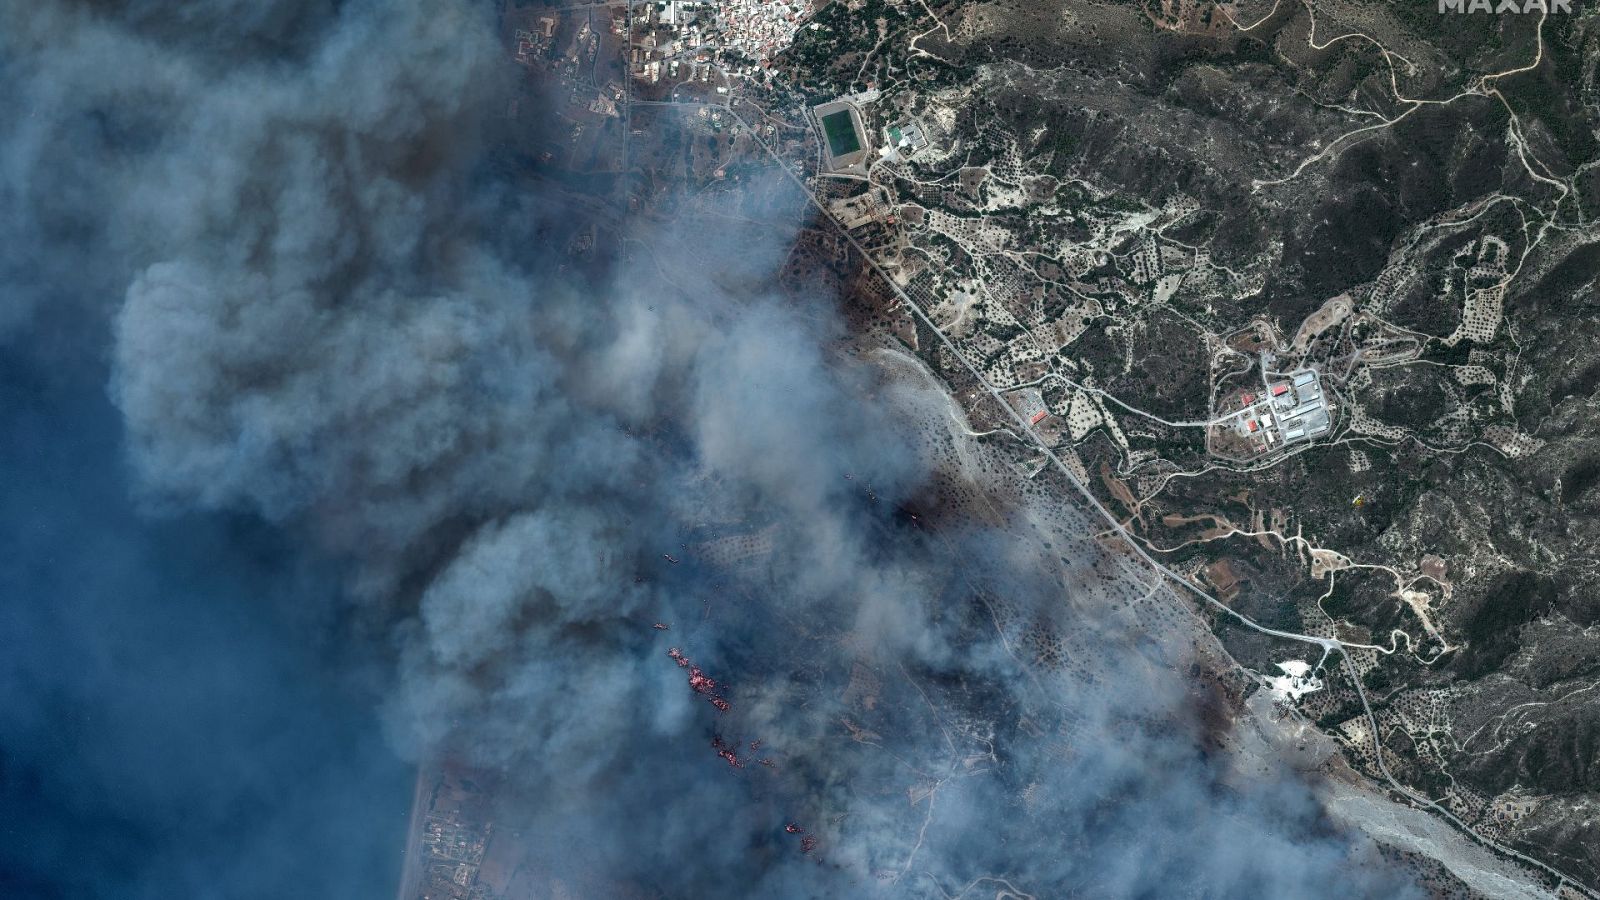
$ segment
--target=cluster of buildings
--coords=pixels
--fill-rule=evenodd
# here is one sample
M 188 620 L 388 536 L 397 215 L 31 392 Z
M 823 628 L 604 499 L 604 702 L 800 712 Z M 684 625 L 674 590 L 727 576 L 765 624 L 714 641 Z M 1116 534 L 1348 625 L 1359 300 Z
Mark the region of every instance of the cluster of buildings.
M 425 900 L 481 900 L 486 892 L 477 879 L 493 825 L 466 822 L 456 811 L 430 813 L 425 820 L 422 844 L 425 855 L 422 888 L 419 896 Z
M 530 65 L 538 54 L 548 47 L 553 37 L 557 22 L 556 17 L 547 16 L 539 19 L 539 26 L 537 30 L 519 29 L 515 30 L 515 42 L 514 55 L 517 62 L 523 65 Z
M 631 25 L 634 43 L 629 56 L 634 75 L 655 82 L 663 77 L 708 81 L 713 67 L 731 76 L 749 75 L 767 59 L 788 46 L 814 10 L 810 0 L 667 0 L 635 6 Z
M 1286 444 L 1317 437 L 1328 431 L 1331 421 L 1325 397 L 1322 392 L 1318 375 L 1313 369 L 1303 369 L 1289 375 L 1287 381 L 1268 382 L 1268 391 L 1271 398 L 1271 411 L 1266 414 L 1266 427 L 1273 424 L 1272 415 L 1276 415 L 1277 428 Z
M 722 0 L 721 8 L 726 27 L 719 39 L 719 46 L 760 62 L 787 47 L 813 10 L 809 0 Z
M 886 189 L 880 185 L 874 185 L 866 193 L 828 201 L 828 210 L 845 230 L 852 231 L 872 222 L 894 223 L 894 207 Z
M 1212 427 L 1212 449 L 1220 455 L 1238 458 L 1254 456 L 1324 436 L 1331 428 L 1331 412 L 1317 372 L 1309 367 L 1286 373 L 1266 373 L 1261 393 L 1244 393 L 1238 399 L 1241 408 L 1222 417 Z
M 914 119 L 904 119 L 886 127 L 885 133 L 886 142 L 879 152 L 884 159 L 891 163 L 909 159 L 928 145 L 929 140 L 921 124 Z

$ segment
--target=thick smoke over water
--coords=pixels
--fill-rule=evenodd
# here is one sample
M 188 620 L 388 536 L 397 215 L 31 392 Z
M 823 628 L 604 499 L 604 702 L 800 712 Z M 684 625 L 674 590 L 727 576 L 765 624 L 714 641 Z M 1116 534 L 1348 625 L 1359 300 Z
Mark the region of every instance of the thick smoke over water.
M 1406 888 L 1371 862 L 1370 848 L 1325 824 L 1307 787 L 1279 772 L 1243 778 L 1207 748 L 1183 649 L 1142 641 L 1134 625 L 1071 602 L 1068 576 L 1019 564 L 1010 527 L 925 532 L 896 510 L 926 488 L 935 463 L 910 438 L 943 399 L 834 353 L 842 338 L 824 297 L 796 306 L 766 281 L 786 254 L 802 209 L 795 196 L 760 209 L 768 230 L 687 210 L 677 224 L 629 231 L 630 243 L 688 264 L 566 273 L 544 227 L 577 212 L 552 188 L 511 188 L 484 160 L 508 67 L 483 4 L 193 4 L 177 21 L 142 4 L 6 4 L 0 17 L 0 269 L 8 394 L 51 406 L 6 416 L 47 436 L 116 429 L 86 381 L 41 373 L 74 366 L 110 384 L 134 495 L 160 520 L 119 524 L 175 564 L 228 569 L 232 553 L 267 555 L 232 577 L 264 593 L 262 620 L 293 622 L 248 644 L 266 669 L 307 667 L 311 680 L 372 684 L 387 746 L 408 760 L 450 755 L 505 775 L 505 822 L 517 824 L 539 866 L 598 897 L 635 889 L 673 896 L 936 895 L 993 876 L 1039 896 L 1396 896 Z M 249 771 L 249 742 L 205 717 L 179 719 L 187 741 L 206 745 L 220 729 L 230 765 L 180 767 L 133 793 L 109 782 L 102 819 L 134 822 L 131 854 L 191 864 L 190 847 L 161 838 L 166 798 L 183 805 L 200 779 L 269 779 L 234 816 L 261 868 L 333 867 L 298 890 L 279 873 L 205 884 L 205 874 L 123 864 L 104 846 L 81 882 L 0 854 L 18 883 L 43 896 L 355 896 L 393 892 L 370 843 L 278 826 L 317 815 L 316 788 L 385 755 L 367 730 L 324 722 L 346 713 L 300 698 L 294 677 L 278 704 L 315 707 L 293 727 L 331 737 L 262 754 L 277 763 Z M 1021 663 L 978 595 L 1059 623 L 1094 664 L 1040 672 Z M 94 500 L 64 495 L 8 499 L 6 524 L 27 516 L 68 525 L 6 549 L 42 559 L 74 541 L 62 508 Z M 189 598 L 151 609 L 208 622 L 211 583 L 172 590 L 113 557 L 83 560 L 90 573 Z M 148 673 L 152 695 L 182 682 L 197 692 L 228 657 L 179 625 L 165 653 L 193 656 L 194 673 Z M 5 730 L 6 793 L 25 796 L 12 774 L 44 767 L 43 726 Z M 48 677 L 43 659 L 1 672 L 8 711 L 45 709 L 25 688 Z M 62 587 L 16 575 L 6 603 L 26 626 Z M 689 551 L 717 538 L 755 534 L 771 549 L 734 565 Z M 338 636 L 334 653 L 357 661 L 326 672 L 287 646 L 306 633 Z M 716 680 L 732 709 L 720 714 L 665 652 L 675 644 Z M 362 832 L 359 792 L 328 789 L 328 819 Z M 69 609 L 59 642 L 94 626 L 95 596 Z M 781 826 L 798 819 L 823 843 L 804 856 Z M 87 677 L 55 685 L 88 697 L 124 686 Z M 37 476 L 56 464 L 37 446 L 11 454 Z M 176 549 L 186 522 L 218 541 Z M 742 769 L 712 751 L 713 736 L 737 746 Z M 71 791 L 47 784 L 28 796 L 59 805 Z M 87 815 L 58 825 L 66 843 Z

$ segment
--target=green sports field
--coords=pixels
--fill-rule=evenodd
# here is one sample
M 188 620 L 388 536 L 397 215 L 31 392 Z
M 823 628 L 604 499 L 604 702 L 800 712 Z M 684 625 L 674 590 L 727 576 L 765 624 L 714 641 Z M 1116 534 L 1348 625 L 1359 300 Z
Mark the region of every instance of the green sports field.
M 858 151 L 861 146 L 857 136 L 848 110 L 842 110 L 823 117 L 822 122 L 832 157 L 836 158 Z

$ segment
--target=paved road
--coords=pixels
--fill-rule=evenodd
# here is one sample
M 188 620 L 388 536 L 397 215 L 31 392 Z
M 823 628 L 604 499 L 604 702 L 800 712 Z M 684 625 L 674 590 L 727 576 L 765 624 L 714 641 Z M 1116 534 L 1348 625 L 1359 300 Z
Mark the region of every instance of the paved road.
M 951 353 L 1010 416 L 1018 427 L 1067 479 L 1129 547 L 1154 569 L 1247 626 L 1265 634 L 1317 645 L 1328 651 L 1341 648 L 1342 643 L 1336 639 L 1287 632 L 1262 626 L 1203 591 L 1187 579 L 1158 562 L 1133 537 L 1119 521 L 1058 457 L 1029 422 L 1004 399 L 1001 392 L 986 379 L 982 373 L 934 323 L 915 301 L 907 295 L 848 231 L 840 228 L 840 232 L 858 254 L 895 293 L 899 300 L 934 333 Z M 794 174 L 737 112 L 727 105 L 707 104 L 722 109 L 743 126 L 823 215 L 832 218 L 825 205 L 798 176 Z
M 907 307 L 922 322 L 1013 419 L 1020 432 L 1024 433 L 1127 545 L 1153 569 L 1243 625 L 1264 634 L 1321 647 L 1325 656 L 1338 650 L 1373 726 L 1375 748 L 1380 747 L 1375 718 L 1345 648 L 1372 648 L 1368 645 L 1350 644 L 1336 639 L 1301 634 L 1265 627 L 1233 609 L 1155 559 L 1081 481 L 1067 467 L 1031 425 L 984 376 L 845 228 L 839 227 L 840 234 Z M 1391 786 L 1408 798 L 1435 811 L 1480 843 L 1543 871 L 1593 897 L 1600 897 L 1554 868 L 1480 835 L 1448 810 L 1403 786 L 1392 777 L 1379 750 L 1375 750 L 1379 767 Z M 738 122 L 829 222 L 834 220 L 823 202 L 730 104 L 652 102 L 648 105 L 704 106 L 721 110 Z

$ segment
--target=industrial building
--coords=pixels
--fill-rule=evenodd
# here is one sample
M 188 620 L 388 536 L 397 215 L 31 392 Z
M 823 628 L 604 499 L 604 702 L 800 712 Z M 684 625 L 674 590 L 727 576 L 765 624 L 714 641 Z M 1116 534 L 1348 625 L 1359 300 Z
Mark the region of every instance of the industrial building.
M 1263 394 L 1245 393 L 1238 398 L 1242 407 L 1213 423 L 1212 450 L 1227 458 L 1249 458 L 1298 443 L 1324 437 L 1331 430 L 1331 412 L 1317 372 L 1313 369 L 1305 368 L 1287 373 L 1266 372 L 1263 378 Z

